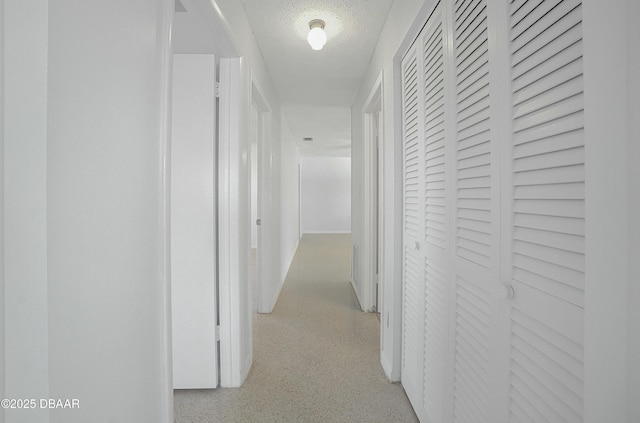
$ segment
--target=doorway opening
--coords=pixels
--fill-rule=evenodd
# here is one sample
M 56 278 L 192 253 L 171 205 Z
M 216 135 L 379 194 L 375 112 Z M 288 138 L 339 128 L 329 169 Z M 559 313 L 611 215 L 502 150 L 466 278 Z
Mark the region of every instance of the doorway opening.
M 239 151 L 242 71 L 240 56 L 226 34 L 220 13 L 206 0 L 182 0 L 174 12 L 171 44 L 175 62 L 179 69 L 173 74 L 172 88 L 176 90 L 172 100 L 174 136 L 172 140 L 171 178 L 172 252 L 170 260 L 173 274 L 170 287 L 174 293 L 171 306 L 172 320 L 174 388 L 181 389 L 241 386 L 252 363 L 250 322 L 245 318 L 249 300 L 238 264 L 239 224 L 238 174 L 242 166 L 242 157 Z

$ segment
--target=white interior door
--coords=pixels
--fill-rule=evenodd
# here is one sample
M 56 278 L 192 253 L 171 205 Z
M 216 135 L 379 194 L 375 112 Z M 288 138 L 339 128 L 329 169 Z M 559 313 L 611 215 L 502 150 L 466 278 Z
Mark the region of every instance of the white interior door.
M 215 145 L 216 133 L 215 60 L 213 55 L 205 54 L 196 55 L 176 54 L 174 58 L 171 158 L 171 270 L 173 337 L 173 371 L 174 389 L 215 388 L 218 384 L 218 353 L 216 337 L 217 316 L 216 279 L 216 210 L 215 206 L 216 168 Z
M 419 103 L 423 97 L 418 67 L 422 55 L 418 48 L 413 47 L 405 57 L 402 63 L 403 127 L 403 242 L 402 250 L 403 290 L 402 319 L 403 323 L 401 368 L 402 382 L 418 416 L 423 419 L 424 414 L 422 405 L 423 379 L 424 308 L 424 257 L 420 249 L 424 228 L 422 223 L 424 214 L 423 205 L 424 172 L 419 169 L 424 160 L 424 149 L 421 140 L 423 135 L 422 126 L 423 119 L 419 110 Z
M 497 121 L 491 115 L 491 85 L 493 69 L 490 65 L 487 0 L 457 1 L 451 8 L 451 35 L 454 47 L 452 60 L 454 88 L 451 93 L 455 114 L 450 121 L 454 127 L 450 143 L 451 159 L 452 212 L 450 218 L 453 229 L 451 236 L 452 276 L 451 282 L 453 289 L 451 301 L 452 315 L 452 374 L 451 406 L 456 421 L 500 421 L 491 399 L 491 394 L 506 395 L 505 389 L 498 382 L 506 357 L 503 341 L 502 326 L 495 323 L 500 309 L 504 307 L 504 296 L 499 279 L 500 263 L 500 182 L 499 139 L 493 127 Z
M 445 111 L 447 106 L 445 99 L 448 66 L 446 44 L 446 28 L 443 17 L 444 8 L 441 2 L 436 7 L 424 31 L 424 36 L 417 45 L 424 55 L 419 68 L 420 72 L 419 82 L 423 87 L 422 109 L 424 132 L 421 142 L 424 149 L 424 157 L 418 167 L 424 175 L 424 214 L 419 222 L 424 228 L 421 251 L 421 263 L 423 267 L 423 282 L 425 289 L 423 300 L 425 309 L 423 342 L 424 358 L 422 369 L 424 393 L 421 399 L 423 407 L 430 421 L 437 422 L 443 421 L 444 413 L 444 393 L 443 388 L 447 372 L 445 361 L 448 345 L 448 313 L 450 270 L 448 264 L 450 247 L 449 236 L 450 225 L 446 218 L 452 213 L 448 201 L 450 195 L 449 154 L 447 147 Z
M 547 0 L 531 2 L 512 1 L 509 8 L 511 81 L 510 85 L 512 133 L 505 176 L 511 195 L 504 243 L 508 245 L 503 257 L 513 297 L 509 304 L 510 327 L 509 336 L 511 355 L 508 368 L 510 381 L 509 408 L 511 421 L 583 422 L 584 338 L 585 205 L 582 37 L 582 6 L 580 0 Z

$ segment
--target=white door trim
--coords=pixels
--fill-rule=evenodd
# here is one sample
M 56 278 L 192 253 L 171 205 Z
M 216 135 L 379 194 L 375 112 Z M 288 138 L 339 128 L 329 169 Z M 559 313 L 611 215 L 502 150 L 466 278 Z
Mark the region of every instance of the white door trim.
M 237 58 L 228 59 L 222 58 L 220 63 L 218 171 L 218 213 L 219 305 L 220 327 L 220 383 L 222 387 L 240 387 L 246 377 L 242 370 L 247 365 L 243 362 L 241 345 L 242 341 L 240 290 L 241 277 L 239 265 L 240 259 L 238 228 L 247 222 L 240 222 L 238 212 L 240 205 L 238 194 L 239 174 L 241 155 L 240 150 L 240 128 L 242 104 L 241 100 L 242 74 L 241 59 Z
M 274 217 L 270 214 L 272 201 L 271 182 L 272 175 L 271 160 L 271 109 L 264 93 L 252 70 L 251 77 L 250 103 L 257 109 L 257 152 L 256 156 L 258 180 L 257 187 L 257 217 L 262 222 L 257 230 L 257 261 L 256 266 L 257 278 L 256 282 L 257 296 L 257 313 L 270 313 L 275 305 L 275 299 L 270 296 L 271 289 L 268 288 L 273 284 L 272 259 L 268 246 L 272 245 L 273 221 Z M 249 222 L 253 225 L 257 222 Z
M 376 211 L 381 223 L 382 211 L 380 207 L 382 195 L 382 185 L 377 184 L 376 178 L 378 178 L 380 169 L 376 169 L 379 160 L 375 154 L 376 148 L 381 151 L 383 128 L 383 119 L 379 119 L 379 126 L 377 130 L 378 139 L 376 144 L 374 132 L 375 119 L 374 114 L 382 113 L 382 80 L 383 76 L 381 71 L 365 103 L 363 114 L 364 136 L 364 233 L 362 257 L 363 257 L 362 297 L 360 300 L 363 311 L 376 311 L 376 251 L 381 251 L 375 246 L 376 239 L 382 238 L 383 232 L 382 225 L 376 225 Z M 380 186 L 378 196 L 373 192 Z M 376 229 L 379 235 L 376 238 Z M 378 242 L 378 247 L 382 244 Z

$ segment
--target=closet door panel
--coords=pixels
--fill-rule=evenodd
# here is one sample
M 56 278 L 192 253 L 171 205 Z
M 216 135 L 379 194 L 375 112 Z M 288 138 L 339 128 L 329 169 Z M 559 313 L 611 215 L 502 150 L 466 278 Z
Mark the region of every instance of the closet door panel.
M 583 119 L 581 6 L 580 0 L 545 0 L 532 2 L 512 1 L 510 5 L 511 118 L 513 135 L 509 151 L 510 169 L 506 176 L 510 178 L 512 194 L 508 253 L 502 258 L 510 262 L 512 298 L 510 302 L 510 421 L 563 422 L 582 422 L 583 404 L 583 325 L 585 253 L 584 234 L 585 201 Z
M 491 419 L 490 393 L 492 389 L 492 351 L 495 347 L 495 330 L 492 326 L 492 312 L 499 254 L 497 235 L 495 229 L 497 218 L 495 203 L 499 194 L 497 184 L 497 169 L 491 130 L 491 122 L 487 12 L 487 0 L 457 0 L 453 6 L 453 62 L 455 77 L 455 138 L 450 140 L 455 157 L 451 161 L 452 170 L 453 246 L 451 252 L 454 276 L 450 282 L 454 288 L 453 355 L 453 421 L 458 422 L 485 422 Z
M 425 176 L 424 197 L 425 201 L 424 232 L 425 295 L 424 349 L 423 384 L 423 407 L 431 422 L 443 422 L 444 381 L 449 372 L 446 366 L 446 359 L 448 332 L 449 277 L 448 254 L 449 250 L 448 209 L 449 186 L 445 131 L 446 118 L 445 113 L 445 76 L 446 72 L 445 53 L 445 36 L 443 18 L 443 4 L 437 4 L 424 30 L 420 45 L 423 51 L 424 121 L 424 139 L 425 159 L 423 163 L 423 171 Z
M 423 401 L 423 369 L 425 273 L 423 253 L 420 249 L 420 243 L 423 238 L 424 194 L 424 180 L 423 163 L 424 159 L 423 134 L 423 117 L 421 52 L 413 47 L 403 59 L 401 69 L 402 73 L 403 155 L 403 301 L 402 359 L 401 376 L 406 391 L 419 416 L 423 418 L 416 404 L 421 405 Z

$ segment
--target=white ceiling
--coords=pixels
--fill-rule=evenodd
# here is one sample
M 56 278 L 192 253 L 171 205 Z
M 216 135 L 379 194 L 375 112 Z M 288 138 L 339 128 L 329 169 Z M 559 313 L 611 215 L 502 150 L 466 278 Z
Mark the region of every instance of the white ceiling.
M 303 155 L 350 155 L 351 122 L 350 109 L 376 44 L 393 0 L 241 0 L 283 106 L 283 110 Z M 305 40 L 309 29 L 308 22 L 313 19 L 323 19 L 326 23 L 327 43 L 321 51 L 313 51 Z M 305 137 L 311 137 L 315 140 L 311 142 L 301 141 Z

